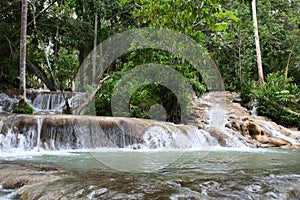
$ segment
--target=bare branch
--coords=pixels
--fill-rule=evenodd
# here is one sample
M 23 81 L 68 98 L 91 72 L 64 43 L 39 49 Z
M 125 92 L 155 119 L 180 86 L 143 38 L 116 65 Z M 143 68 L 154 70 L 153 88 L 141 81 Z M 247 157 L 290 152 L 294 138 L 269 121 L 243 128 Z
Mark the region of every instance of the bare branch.
M 73 114 L 78 114 L 78 115 L 83 113 L 83 110 L 91 103 L 95 96 L 98 91 L 102 86 L 105 80 L 106 80 L 110 77 L 108 76 L 106 77 L 99 82 L 96 89 L 91 93 L 85 101 L 73 110 Z

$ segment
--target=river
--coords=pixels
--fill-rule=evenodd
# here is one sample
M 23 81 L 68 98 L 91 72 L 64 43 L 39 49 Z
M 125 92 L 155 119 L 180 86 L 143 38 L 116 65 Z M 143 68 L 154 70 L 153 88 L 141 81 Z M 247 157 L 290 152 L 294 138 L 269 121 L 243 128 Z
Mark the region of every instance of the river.
M 85 151 L 38 152 L 15 155 L 2 155 L 1 160 L 6 162 L 29 163 L 36 165 L 46 164 L 68 172 L 68 176 L 61 179 L 37 186 L 31 190 L 31 195 L 37 199 L 48 199 L 52 196 L 58 199 L 180 199 L 292 199 L 293 194 L 297 200 L 300 196 L 300 151 L 273 149 L 253 149 L 215 148 L 208 151 L 202 150 L 168 151 L 158 152 L 158 151 L 107 149 L 93 152 Z M 156 170 L 157 163 L 168 158 L 177 158 L 171 163 Z M 147 165 L 143 172 L 137 165 L 141 165 L 141 160 Z M 107 158 L 114 158 L 114 167 L 108 166 L 109 162 Z M 0 196 L 11 194 L 11 190 L 1 191 Z M 116 170 L 117 162 L 121 170 L 124 166 L 124 171 Z M 18 199 L 16 195 L 12 195 L 10 199 Z

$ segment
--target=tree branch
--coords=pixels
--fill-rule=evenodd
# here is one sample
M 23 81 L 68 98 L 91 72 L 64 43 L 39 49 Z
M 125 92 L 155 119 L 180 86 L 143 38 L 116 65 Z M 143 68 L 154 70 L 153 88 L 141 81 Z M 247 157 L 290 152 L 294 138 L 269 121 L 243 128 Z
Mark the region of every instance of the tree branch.
M 298 112 L 293 111 L 288 108 L 278 104 L 279 103 L 273 102 L 272 103 L 277 106 L 278 106 L 287 112 L 293 115 L 295 115 L 299 117 L 300 117 L 300 113 L 296 113 Z
M 73 110 L 73 114 L 81 115 L 83 112 L 84 108 L 85 108 L 91 103 L 99 89 L 101 88 L 105 80 L 106 80 L 110 77 L 108 76 L 106 77 L 99 82 L 96 89 L 91 93 L 85 101 L 76 108 Z
M 285 77 L 287 80 L 288 76 L 289 66 L 292 53 L 289 53 L 289 54 L 286 67 L 285 73 Z
M 33 70 L 39 79 L 40 78 L 43 82 L 48 88 L 49 90 L 54 91 L 58 89 L 59 88 L 56 88 L 53 84 L 48 78 L 44 72 L 32 63 L 29 59 L 28 57 L 26 61 L 27 66 Z

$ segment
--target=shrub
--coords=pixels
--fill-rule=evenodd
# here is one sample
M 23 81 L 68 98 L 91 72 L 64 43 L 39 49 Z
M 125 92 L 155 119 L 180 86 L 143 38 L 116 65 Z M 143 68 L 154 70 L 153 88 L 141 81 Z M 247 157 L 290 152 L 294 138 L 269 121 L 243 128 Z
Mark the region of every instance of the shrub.
M 15 113 L 22 114 L 32 114 L 34 110 L 33 109 L 24 99 L 21 99 L 17 105 L 13 112 Z
M 276 122 L 283 125 L 291 127 L 296 127 L 300 128 L 300 116 L 296 113 L 300 113 L 300 107 L 299 103 L 300 93 L 300 88 L 295 84 L 293 84 L 293 78 L 286 78 L 282 73 L 278 72 L 277 73 L 267 74 L 265 86 L 261 88 L 257 86 L 254 95 L 258 103 L 258 114 L 263 115 L 269 117 Z

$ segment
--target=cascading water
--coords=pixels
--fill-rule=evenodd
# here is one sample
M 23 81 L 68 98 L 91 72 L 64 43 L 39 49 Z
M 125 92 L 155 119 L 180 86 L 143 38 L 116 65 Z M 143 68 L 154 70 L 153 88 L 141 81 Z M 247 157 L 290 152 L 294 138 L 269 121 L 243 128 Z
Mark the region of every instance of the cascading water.
M 179 148 L 183 149 L 188 148 L 200 148 L 218 146 L 218 141 L 213 137 L 207 131 L 199 129 L 193 126 L 179 125 L 172 124 L 168 123 L 157 122 L 150 126 L 149 126 L 143 135 L 142 139 L 143 141 L 142 147 L 148 149 Z
M 255 101 L 253 102 L 251 107 L 252 107 L 250 111 L 251 115 L 253 116 L 257 116 L 257 109 L 258 103 L 259 102 Z
M 137 149 L 141 148 L 150 149 L 173 148 L 199 148 L 209 146 L 238 147 L 255 147 L 254 141 L 246 137 L 236 130 L 229 126 L 228 111 L 222 93 L 209 93 L 198 101 L 202 104 L 206 104 L 205 113 L 208 122 L 204 128 L 199 128 L 195 126 L 181 125 L 176 125 L 169 123 L 143 120 L 97 117 L 88 117 L 68 115 L 20 115 L 2 116 L 0 123 L 0 146 L 1 150 L 17 149 L 30 150 L 35 149 L 40 150 L 83 149 L 89 149 L 106 147 L 115 148 L 130 148 Z M 60 94 L 41 93 L 32 99 L 33 104 L 48 111 L 61 112 L 61 108 L 64 103 L 65 97 Z M 276 138 L 281 138 L 288 141 L 292 144 L 299 144 L 299 138 L 290 138 L 279 131 L 270 123 L 257 121 L 257 125 L 262 126 L 269 135 Z M 72 106 L 77 105 L 83 94 L 73 94 L 68 96 Z
M 15 107 L 16 105 L 19 101 L 17 98 L 12 98 L 7 95 L 8 94 L 0 93 L 0 114 L 3 113 L 11 113 Z
M 277 130 L 273 124 L 269 122 L 263 121 L 258 118 L 257 117 L 256 123 L 263 127 L 264 131 L 265 134 L 275 138 L 279 138 L 287 141 L 291 143 L 292 144 L 299 144 L 300 140 L 300 133 L 295 131 L 294 132 L 292 131 L 293 134 L 298 137 L 298 139 L 296 138 L 289 137 L 281 132 Z M 287 129 L 283 127 L 279 127 L 282 129 L 286 131 L 287 131 Z M 290 131 L 289 129 L 288 131 Z
M 58 199 L 261 199 L 287 199 L 299 190 L 299 152 L 277 149 L 224 148 L 222 147 L 253 147 L 242 133 L 242 127 L 232 125 L 238 118 L 235 108 L 233 113 L 223 105 L 214 94 L 206 95 L 201 102 L 206 104 L 203 114 L 201 120 L 206 121 L 205 126 L 177 125 L 170 123 L 128 118 L 64 115 L 0 115 L 0 180 L 0 199 L 13 199 L 15 195 L 25 199 L 34 199 L 38 197 L 45 199 L 51 198 Z M 260 121 L 259 117 L 242 117 L 242 121 L 248 129 L 250 123 L 261 127 L 263 134 L 288 140 L 293 144 L 299 144 L 300 135 L 298 131 L 292 132 L 284 129 L 280 131 L 276 125 L 266 121 Z M 291 133 L 291 139 L 286 138 L 287 133 Z M 6 190 L 10 185 L 14 190 Z M 140 172 L 135 175 L 127 172 Z M 210 102 L 213 97 L 214 103 Z
M 43 93 L 38 94 L 37 96 L 32 102 L 33 108 L 34 106 L 35 113 L 61 113 L 62 109 L 65 105 L 66 98 L 65 100 L 64 94 L 58 93 L 43 92 Z
M 76 107 L 81 104 L 84 98 L 84 93 L 79 93 L 65 92 L 61 93 L 55 92 L 40 92 L 36 97 L 31 98 L 31 103 L 34 108 L 34 112 L 37 114 L 60 114 L 62 113 L 64 108 L 66 108 L 66 101 L 68 101 L 68 103 L 71 109 Z
M 45 115 L 18 115 L 2 117 L 0 121 L 0 147 L 1 151 L 5 151 L 13 149 L 26 150 L 40 149 L 49 150 L 76 149 L 88 149 L 108 147 L 111 148 L 133 148 L 135 144 L 140 148 L 149 149 L 172 148 L 198 148 L 206 146 L 218 146 L 217 140 L 204 130 L 200 130 L 193 126 L 170 124 L 172 123 L 153 122 L 146 120 L 120 118 L 83 116 L 61 115 L 53 115 L 49 116 Z
M 41 136 L 42 126 L 43 119 L 39 118 L 37 120 L 37 151 L 41 150 L 40 149 L 40 140 Z

